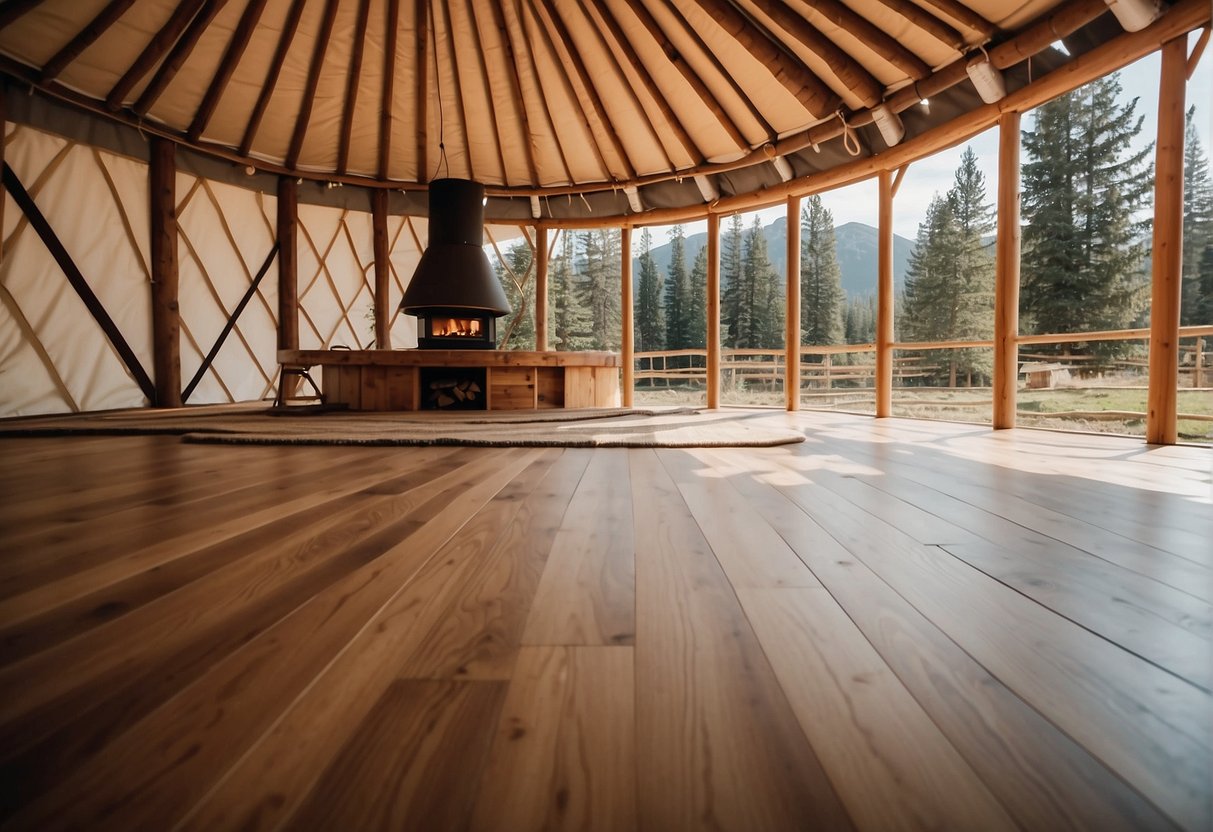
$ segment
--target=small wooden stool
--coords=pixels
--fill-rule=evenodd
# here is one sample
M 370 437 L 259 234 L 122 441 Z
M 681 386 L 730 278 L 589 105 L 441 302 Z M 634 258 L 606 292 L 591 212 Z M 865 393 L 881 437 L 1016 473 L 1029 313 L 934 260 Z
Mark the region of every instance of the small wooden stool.
M 324 395 L 310 374 L 310 365 L 292 365 L 282 364 L 280 368 L 280 380 L 274 406 L 281 407 L 293 400 L 318 400 L 321 405 L 325 403 Z M 298 379 L 306 380 L 314 392 L 315 396 L 301 396 L 295 395 L 298 385 Z M 287 395 L 287 378 L 295 379 L 290 383 L 291 393 Z

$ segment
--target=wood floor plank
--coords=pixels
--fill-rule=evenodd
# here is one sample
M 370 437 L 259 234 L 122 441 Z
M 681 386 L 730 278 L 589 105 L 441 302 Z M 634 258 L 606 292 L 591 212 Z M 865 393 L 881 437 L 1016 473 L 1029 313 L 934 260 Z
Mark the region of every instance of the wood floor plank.
M 635 654 L 638 825 L 642 829 L 660 830 L 710 828 L 736 830 L 761 829 L 850 828 L 851 822 L 807 742 L 726 577 L 678 491 L 652 450 L 629 451 L 636 537 L 637 595 L 637 635 Z
M 592 456 L 598 452 L 587 449 L 566 449 L 533 493 L 528 496 L 511 522 L 500 531 L 496 542 L 462 590 L 421 639 L 401 674 L 411 678 L 509 680 L 513 674 L 515 661 L 522 646 L 522 636 L 543 569 L 570 502 Z
M 1011 829 L 1018 828 L 991 793 L 935 725 L 825 589 L 738 589 L 738 595 L 805 733 L 831 776 L 831 780 L 858 827 L 869 829 Z
M 467 490 L 462 509 L 470 515 L 460 533 L 430 555 L 412 578 L 395 592 L 311 685 L 190 812 L 180 829 L 213 829 L 217 828 L 274 829 L 305 801 L 327 762 L 332 748 L 339 746 L 406 666 L 420 638 L 449 605 L 450 599 L 461 591 L 476 564 L 552 464 L 560 450 L 520 449 L 480 486 Z
M 1143 662 L 937 549 L 920 544 L 828 492 L 810 485 L 784 489 L 790 497 L 808 514 L 1008 686 L 1142 792 L 1176 822 L 1193 829 L 1213 823 L 1213 805 L 1204 773 L 1213 770 L 1213 738 L 1197 727 L 1213 721 L 1213 701 L 1208 694 L 1162 670 Z
M 811 518 L 779 488 L 794 483 L 772 454 L 740 454 L 702 450 L 694 454 L 713 465 L 752 507 L 793 547 L 902 682 L 1024 829 L 1125 830 L 1174 828 L 1172 824 L 1118 776 L 1024 702 Z
M 631 644 L 635 633 L 635 575 L 627 455 L 617 449 L 603 449 L 594 454 L 580 482 L 553 543 L 523 634 L 523 644 Z
M 1106 639 L 1209 692 L 1213 690 L 1213 607 L 1190 596 L 1088 556 L 1054 552 L 1047 557 L 1019 549 L 1012 551 L 991 543 L 943 547 L 948 553 Z
M 624 830 L 636 827 L 635 789 L 633 652 L 630 647 L 564 646 L 530 646 L 522 649 L 492 746 L 489 762 L 479 783 L 471 826 L 472 830 L 531 829 Z
M 340 750 L 305 802 L 284 826 L 302 830 L 431 830 L 435 832 L 466 829 L 474 798 L 478 773 L 483 769 L 506 692 L 506 683 L 399 680 L 394 682 Z

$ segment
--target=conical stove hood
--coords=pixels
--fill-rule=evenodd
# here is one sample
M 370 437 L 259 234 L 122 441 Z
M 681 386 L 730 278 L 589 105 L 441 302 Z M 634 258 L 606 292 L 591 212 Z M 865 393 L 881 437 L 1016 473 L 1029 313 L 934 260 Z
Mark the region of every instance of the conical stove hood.
M 487 312 L 497 317 L 510 314 L 511 307 L 483 249 L 484 186 L 473 181 L 447 178 L 432 181 L 429 186 L 428 244 L 399 305 L 404 313 L 417 314 L 433 309 L 450 310 L 466 309 Z

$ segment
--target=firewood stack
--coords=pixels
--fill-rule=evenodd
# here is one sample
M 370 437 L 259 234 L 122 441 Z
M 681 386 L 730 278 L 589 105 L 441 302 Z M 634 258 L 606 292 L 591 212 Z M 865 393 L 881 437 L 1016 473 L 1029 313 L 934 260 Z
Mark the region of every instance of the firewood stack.
M 429 382 L 427 392 L 426 407 L 432 409 L 443 409 L 472 408 L 482 395 L 482 388 L 476 381 L 468 379 L 440 379 Z

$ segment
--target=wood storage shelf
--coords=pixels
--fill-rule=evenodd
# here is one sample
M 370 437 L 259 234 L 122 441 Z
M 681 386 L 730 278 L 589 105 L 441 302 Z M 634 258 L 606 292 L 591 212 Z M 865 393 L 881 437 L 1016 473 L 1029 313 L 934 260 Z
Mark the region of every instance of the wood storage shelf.
M 283 368 L 321 366 L 325 402 L 363 411 L 406 411 L 437 408 L 436 400 L 446 401 L 450 396 L 435 396 L 429 388 L 436 383 L 446 390 L 450 381 L 460 385 L 460 371 L 484 374 L 482 383 L 477 375 L 474 392 L 477 410 L 518 410 L 555 408 L 613 407 L 620 405 L 619 355 L 607 352 L 554 352 L 463 350 L 279 350 L 277 359 Z M 442 369 L 451 370 L 451 378 L 422 384 L 422 377 Z M 460 386 L 461 393 L 470 386 Z

